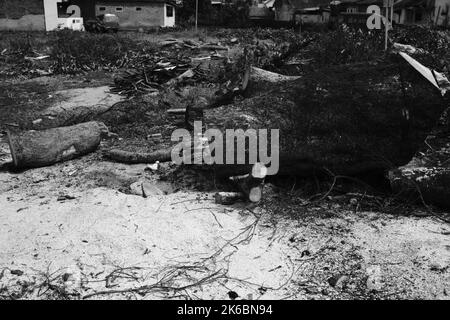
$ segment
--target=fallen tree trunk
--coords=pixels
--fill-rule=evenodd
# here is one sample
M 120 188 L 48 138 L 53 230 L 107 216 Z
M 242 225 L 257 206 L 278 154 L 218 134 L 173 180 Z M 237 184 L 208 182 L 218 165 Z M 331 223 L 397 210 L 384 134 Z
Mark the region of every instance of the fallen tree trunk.
M 55 163 L 72 159 L 96 150 L 100 143 L 101 139 L 107 135 L 108 131 L 107 127 L 103 123 L 97 122 L 88 122 L 66 127 L 54 128 L 42 131 L 8 132 L 8 139 L 14 166 L 16 168 L 29 168 L 47 166 Z
M 250 81 L 258 82 L 263 81 L 265 81 L 273 83 L 284 81 L 289 81 L 296 80 L 300 78 L 300 76 L 288 76 L 258 68 L 256 67 L 252 67 L 251 70 L 250 77 Z
M 397 61 L 390 58 L 386 61 L 335 66 L 307 72 L 298 80 L 270 83 L 270 90 L 255 90 L 250 97 L 246 92 L 246 97 L 238 101 L 223 98 L 222 93 L 186 87 L 180 97 L 170 92 L 161 96 L 162 104 L 173 109 L 186 108 L 189 125 L 194 120 L 202 120 L 203 129 L 217 129 L 224 134 L 227 129 L 242 129 L 269 130 L 269 142 L 271 129 L 279 129 L 279 173 L 284 175 L 309 176 L 322 172 L 332 172 L 337 175 L 356 175 L 373 171 L 382 173 L 408 162 L 422 143 L 447 105 L 438 92 L 402 59 Z M 224 158 L 221 164 L 196 166 L 202 169 L 214 169 L 217 175 L 230 176 L 246 174 L 250 171 L 252 163 L 239 164 L 227 163 L 225 157 L 228 152 L 224 144 Z M 153 162 L 161 159 L 138 156 L 136 162 Z M 130 161 L 126 156 L 124 160 L 115 157 L 119 161 Z M 234 91 L 224 91 L 233 97 Z M 263 161 L 260 154 L 256 161 Z M 248 145 L 245 153 L 248 159 Z M 220 99 L 222 103 L 213 103 Z M 267 148 L 270 154 L 270 142 Z
M 450 208 L 450 113 L 450 109 L 447 109 L 443 114 L 437 125 L 427 137 L 424 146 L 408 164 L 400 167 L 389 172 L 389 178 L 393 189 L 406 195 L 414 195 L 420 200 L 430 204 L 435 204 L 444 207 Z
M 310 176 L 320 171 L 328 171 L 342 175 L 355 175 L 371 171 L 385 172 L 393 167 L 408 163 L 447 105 L 438 92 L 402 61 L 390 60 L 379 63 L 360 63 L 352 65 L 338 66 L 312 71 L 293 81 L 273 83 L 271 91 L 251 97 L 235 103 L 215 108 L 204 108 L 203 113 L 203 121 L 206 128 L 218 129 L 224 134 L 227 129 L 243 129 L 268 130 L 269 141 L 268 150 L 270 150 L 270 129 L 279 130 L 280 174 Z M 240 174 L 248 170 L 248 166 L 227 164 L 224 156 L 222 164 L 214 166 L 219 174 L 226 172 L 231 175 Z M 224 155 L 228 152 L 224 141 Z M 248 144 L 245 151 L 248 160 Z M 259 154 L 257 161 L 262 161 Z M 404 88 L 415 88 L 408 91 Z M 262 149 L 258 145 L 258 153 Z

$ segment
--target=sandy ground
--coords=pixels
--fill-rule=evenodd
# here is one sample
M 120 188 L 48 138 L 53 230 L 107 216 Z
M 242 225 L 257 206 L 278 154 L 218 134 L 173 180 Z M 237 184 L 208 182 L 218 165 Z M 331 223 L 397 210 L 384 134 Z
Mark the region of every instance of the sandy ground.
M 0 219 L 0 293 L 3 297 L 30 298 L 132 298 L 140 299 L 175 298 L 227 299 L 232 291 L 244 299 L 317 298 L 404 298 L 449 299 L 450 227 L 446 224 L 429 217 L 408 217 L 369 212 L 351 212 L 326 202 L 309 210 L 309 214 L 292 219 L 265 210 L 264 206 L 248 207 L 244 204 L 225 206 L 215 204 L 211 192 L 180 191 L 164 195 L 146 197 L 117 191 L 136 181 L 144 180 L 158 188 L 158 173 L 146 171 L 144 165 L 125 165 L 99 161 L 94 154 L 87 157 L 45 168 L 34 169 L 21 173 L 1 172 Z M 315 211 L 328 210 L 330 214 L 313 216 Z
M 264 197 L 271 200 L 271 206 L 239 204 L 228 206 L 214 204 L 214 190 L 202 192 L 176 186 L 160 179 L 172 167 L 166 163 L 157 173 L 147 169 L 145 165 L 126 165 L 103 161 L 99 152 L 84 157 L 49 167 L 11 173 L 5 166 L 0 171 L 0 298 L 13 299 L 162 299 L 232 299 L 450 299 L 450 226 L 445 222 L 420 214 L 408 216 L 353 210 L 327 199 L 311 205 L 296 205 L 289 217 L 272 208 L 287 206 L 282 197 L 268 185 Z M 104 101 L 105 87 L 95 89 L 76 90 L 63 93 L 70 110 L 84 104 L 89 108 Z M 37 112 L 35 117 L 68 109 L 60 99 Z M 144 181 L 148 184 L 152 194 L 146 198 L 132 193 L 132 184 Z M 8 148 L 4 140 L 0 145 L 0 162 L 8 162 Z M 108 95 L 108 104 L 118 98 Z

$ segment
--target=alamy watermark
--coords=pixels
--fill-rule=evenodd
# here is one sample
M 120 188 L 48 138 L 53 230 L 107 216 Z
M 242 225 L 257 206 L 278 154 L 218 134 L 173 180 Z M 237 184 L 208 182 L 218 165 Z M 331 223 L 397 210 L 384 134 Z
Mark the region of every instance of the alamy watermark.
M 202 121 L 194 121 L 193 137 L 187 129 L 177 129 L 172 133 L 171 140 L 179 143 L 172 149 L 171 157 L 173 162 L 177 164 L 251 164 L 260 162 L 267 166 L 267 175 L 275 175 L 279 169 L 279 129 L 270 129 L 270 138 L 268 129 L 226 129 L 224 133 L 218 129 L 208 129 L 203 132 Z

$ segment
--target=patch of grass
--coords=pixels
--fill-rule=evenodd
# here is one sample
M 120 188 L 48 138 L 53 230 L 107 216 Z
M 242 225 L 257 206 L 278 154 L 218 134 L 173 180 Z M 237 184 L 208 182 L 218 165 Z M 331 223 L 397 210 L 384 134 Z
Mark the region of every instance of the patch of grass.
M 143 43 L 135 41 L 129 37 L 119 35 L 107 34 L 96 34 L 75 32 L 67 30 L 63 30 L 54 34 L 50 42 L 51 48 L 51 57 L 53 61 L 53 73 L 76 73 L 82 70 L 86 71 L 91 70 L 114 70 L 125 66 L 134 59 L 143 54 L 151 53 L 155 47 L 153 44 L 145 42 Z

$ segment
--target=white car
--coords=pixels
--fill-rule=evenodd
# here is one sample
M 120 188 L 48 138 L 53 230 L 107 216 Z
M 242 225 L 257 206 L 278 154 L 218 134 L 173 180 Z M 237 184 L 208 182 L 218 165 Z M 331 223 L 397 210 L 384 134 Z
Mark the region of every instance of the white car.
M 83 18 L 75 18 L 67 17 L 69 18 L 61 19 L 59 20 L 63 20 L 65 21 L 61 21 L 58 25 L 58 29 L 68 29 L 76 31 L 85 31 L 84 25 Z

